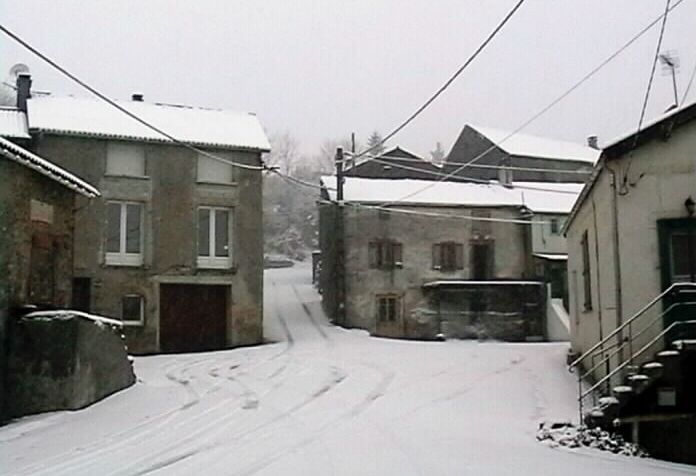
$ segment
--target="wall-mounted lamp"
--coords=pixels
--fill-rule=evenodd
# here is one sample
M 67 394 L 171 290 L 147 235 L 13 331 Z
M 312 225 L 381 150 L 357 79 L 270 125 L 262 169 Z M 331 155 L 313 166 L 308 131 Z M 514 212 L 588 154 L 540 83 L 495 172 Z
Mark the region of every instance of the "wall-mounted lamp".
M 695 203 L 691 196 L 690 196 L 685 200 L 684 205 L 690 218 L 691 217 L 693 216 L 696 210 L 696 201 Z

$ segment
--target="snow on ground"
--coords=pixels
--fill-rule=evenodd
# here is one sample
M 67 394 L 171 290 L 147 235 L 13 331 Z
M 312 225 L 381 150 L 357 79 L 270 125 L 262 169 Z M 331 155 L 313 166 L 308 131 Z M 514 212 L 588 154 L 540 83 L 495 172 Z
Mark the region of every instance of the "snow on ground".
M 535 440 L 540 421 L 575 419 L 575 382 L 564 368 L 566 345 L 482 343 L 470 341 L 422 342 L 370 338 L 366 333 L 330 327 L 320 310 L 318 297 L 309 284 L 310 269 L 302 267 L 272 270 L 266 272 L 266 333 L 279 343 L 220 352 L 142 357 L 134 359 L 139 383 L 82 411 L 51 413 L 25 418 L 0 428 L 0 473 L 14 475 L 313 475 L 583 475 L 588 474 L 646 476 L 696 473 L 696 468 L 651 460 L 623 457 L 586 449 L 551 448 Z

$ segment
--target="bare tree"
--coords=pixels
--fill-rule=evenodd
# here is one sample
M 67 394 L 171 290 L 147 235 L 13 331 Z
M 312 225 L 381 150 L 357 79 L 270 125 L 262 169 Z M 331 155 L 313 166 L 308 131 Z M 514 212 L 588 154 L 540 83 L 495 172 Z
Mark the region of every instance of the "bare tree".
M 302 160 L 299 151 L 299 142 L 287 132 L 281 133 L 271 134 L 270 139 L 272 152 L 265 156 L 265 162 L 268 166 L 277 167 L 280 172 L 286 174 L 292 174 L 299 165 Z

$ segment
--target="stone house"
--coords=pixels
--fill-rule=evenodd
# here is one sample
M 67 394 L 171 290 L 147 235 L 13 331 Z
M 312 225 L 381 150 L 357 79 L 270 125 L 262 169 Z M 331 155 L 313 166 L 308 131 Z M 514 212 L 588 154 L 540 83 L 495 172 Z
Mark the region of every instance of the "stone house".
M 89 184 L 70 173 L 7 139 L 0 137 L 0 271 L 0 378 L 0 419 L 3 414 L 5 390 L 3 386 L 5 382 L 9 319 L 23 308 L 30 305 L 46 308 L 59 308 L 68 305 L 71 297 L 75 202 L 77 195 L 86 201 L 99 197 L 99 192 Z M 0 112 L 0 134 L 18 140 L 27 140 L 26 122 L 21 111 L 7 109 Z
M 323 303 L 328 315 L 338 324 L 366 329 L 373 335 L 406 338 L 431 339 L 441 337 L 475 337 L 483 335 L 510 340 L 543 339 L 545 334 L 545 285 L 536 274 L 532 253 L 532 227 L 548 224 L 540 220 L 534 226 L 529 219 L 539 213 L 563 215 L 569 211 L 581 188 L 579 184 L 514 183 L 507 186 L 495 182 L 487 184 L 345 177 L 343 185 L 344 200 L 338 205 L 336 177 L 322 177 L 323 190 L 320 211 L 320 244 L 322 259 L 320 281 Z M 371 207 L 385 203 L 390 205 L 377 209 Z
M 693 296 L 696 279 L 696 220 L 694 213 L 696 186 L 696 103 L 674 110 L 605 146 L 590 181 L 584 188 L 563 230 L 567 236 L 572 348 L 581 358 L 574 363 L 581 377 L 595 383 L 586 393 L 584 402 L 602 395 L 604 406 L 593 411 L 597 418 L 593 423 L 610 425 L 623 431 L 630 440 L 645 445 L 653 456 L 692 463 L 696 462 L 696 453 L 693 449 L 696 391 L 692 380 L 696 362 L 690 342 L 695 337 Z
M 499 178 L 499 167 L 504 166 L 508 168 L 515 181 L 583 183 L 587 180 L 599 155 L 595 137 L 588 138 L 588 146 L 519 133 L 512 133 L 492 128 L 467 124 L 462 130 L 447 156 L 442 172 L 449 174 L 454 172 L 462 165 L 476 159 L 473 163 L 455 174 L 455 177 L 483 180 L 495 180 Z
M 263 265 L 261 155 L 271 147 L 255 114 L 144 102 L 142 95 L 133 95 L 131 102 L 120 102 L 123 107 L 193 148 L 176 144 L 99 100 L 52 96 L 29 98 L 26 103 L 33 150 L 100 187 L 101 199 L 77 204 L 72 308 L 122 320 L 131 353 L 196 351 L 259 343 L 262 339 Z

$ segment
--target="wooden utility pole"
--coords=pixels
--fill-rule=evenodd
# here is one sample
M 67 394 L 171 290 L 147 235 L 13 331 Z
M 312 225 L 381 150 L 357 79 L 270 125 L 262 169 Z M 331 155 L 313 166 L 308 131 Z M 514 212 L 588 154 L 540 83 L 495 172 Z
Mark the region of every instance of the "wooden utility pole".
M 336 290 L 336 323 L 340 325 L 345 325 L 346 309 L 345 259 L 344 222 L 344 152 L 342 147 L 338 147 L 336 151 L 335 163 L 336 171 L 336 185 L 337 189 L 336 200 L 336 264 L 335 268 Z

